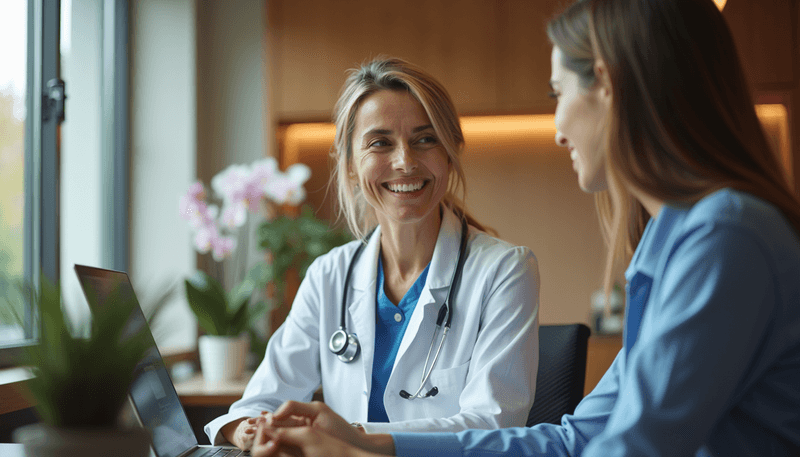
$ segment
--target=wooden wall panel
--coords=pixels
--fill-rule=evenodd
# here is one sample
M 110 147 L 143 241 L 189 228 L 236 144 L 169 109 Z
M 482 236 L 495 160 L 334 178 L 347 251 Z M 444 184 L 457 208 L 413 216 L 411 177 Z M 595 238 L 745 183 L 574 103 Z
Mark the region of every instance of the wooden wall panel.
M 382 54 L 403 57 L 425 68 L 444 83 L 451 94 L 461 114 L 540 113 L 552 111 L 552 103 L 546 98 L 550 48 L 545 32 L 546 21 L 570 1 L 566 0 L 407 0 L 401 1 L 357 0 L 268 0 L 270 29 L 273 48 L 274 92 L 273 108 L 279 121 L 328 120 L 347 70 L 369 58 Z M 731 28 L 753 87 L 758 90 L 793 89 L 796 78 L 797 38 L 797 0 L 729 0 L 723 13 Z
M 798 25 L 793 23 L 793 12 L 795 0 L 728 0 L 723 12 L 733 35 L 746 72 L 753 87 L 757 90 L 791 86 L 795 81 L 793 62 L 797 57 L 795 50 L 795 36 L 793 40 L 793 28 Z
M 274 31 L 274 53 L 277 76 L 275 87 L 277 115 L 281 121 L 298 120 L 328 120 L 347 70 L 372 57 L 383 54 L 401 57 L 420 65 L 444 83 L 461 112 L 483 111 L 496 105 L 497 71 L 497 1 L 463 2 L 459 0 L 407 0 L 402 3 L 367 0 L 347 0 L 332 2 L 313 0 L 274 0 L 270 2 L 270 21 Z
M 494 112 L 529 113 L 539 113 L 552 112 L 555 105 L 547 95 L 549 90 L 551 46 L 545 32 L 547 22 L 555 13 L 561 10 L 561 5 L 566 3 L 562 0 L 510 0 L 500 2 L 498 61 L 498 99 Z
M 468 187 L 467 206 L 476 218 L 497 230 L 500 238 L 515 244 L 529 247 L 537 257 L 540 271 L 540 323 L 547 324 L 582 322 L 588 324 L 591 294 L 600 287 L 604 262 L 604 246 L 592 196 L 581 191 L 567 151 L 554 145 L 553 135 L 527 144 L 495 144 L 475 139 L 467 142 L 462 161 Z

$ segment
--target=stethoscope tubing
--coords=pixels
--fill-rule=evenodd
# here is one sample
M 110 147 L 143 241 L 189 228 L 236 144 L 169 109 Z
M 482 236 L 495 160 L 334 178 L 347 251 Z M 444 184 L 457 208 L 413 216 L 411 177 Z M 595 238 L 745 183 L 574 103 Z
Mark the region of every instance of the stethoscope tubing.
M 422 390 L 430 377 L 441 352 L 443 345 L 452 323 L 452 316 L 451 293 L 460 281 L 466 256 L 465 256 L 468 234 L 468 226 L 466 219 L 462 217 L 460 243 L 456 267 L 453 272 L 445 300 L 439 311 L 435 328 L 423 368 L 420 386 L 413 395 L 409 394 L 403 389 L 400 393 L 401 397 L 407 399 L 426 398 L 437 394 L 439 388 L 435 387 L 422 396 Z M 370 238 L 374 232 L 374 228 L 361 243 L 356 250 L 351 261 L 346 274 L 342 299 L 339 330 L 332 335 L 329 345 L 330 350 L 338 356 L 340 360 L 346 363 L 351 362 L 358 354 L 358 340 L 354 334 L 347 334 L 346 327 L 346 308 L 350 279 L 354 266 L 366 244 L 366 240 Z M 435 341 L 441 329 L 442 336 L 429 369 L 428 365 Z M 339 349 L 335 349 L 334 340 L 337 335 L 345 337 L 345 344 Z M 349 343 L 355 345 L 356 349 L 348 348 Z
M 415 393 L 407 397 L 401 394 L 402 397 L 411 400 L 418 398 L 425 398 L 437 394 L 431 392 L 438 392 L 438 389 L 429 391 L 426 395 L 420 395 L 426 383 L 431 375 L 437 361 L 452 322 L 451 301 L 451 295 L 453 288 L 457 286 L 456 282 L 460 280 L 465 259 L 464 254 L 466 250 L 467 233 L 468 229 L 466 221 L 462 219 L 462 234 L 459 249 L 459 254 L 456 267 L 451 278 L 451 284 L 448 290 L 444 305 L 440 310 L 436 326 L 425 362 L 423 366 L 422 377 L 419 387 Z M 442 336 L 429 370 L 427 367 L 436 337 L 441 328 L 442 330 Z M 440 315 L 443 309 L 446 314 L 446 320 L 442 328 L 443 316 Z
M 345 331 L 346 331 L 346 309 L 347 297 L 349 289 L 349 284 L 353 269 L 366 243 L 366 241 L 373 234 L 375 229 L 372 230 L 364 240 L 361 241 L 352 258 L 347 271 L 345 279 L 345 286 L 342 295 L 342 304 L 341 308 L 339 329 Z

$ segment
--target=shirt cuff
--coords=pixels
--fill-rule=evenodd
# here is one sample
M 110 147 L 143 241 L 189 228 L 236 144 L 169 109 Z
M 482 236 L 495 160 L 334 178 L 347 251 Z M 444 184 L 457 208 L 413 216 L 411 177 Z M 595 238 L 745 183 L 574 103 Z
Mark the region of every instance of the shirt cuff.
M 419 431 L 412 429 L 408 429 L 407 425 L 410 421 L 402 421 L 398 422 L 362 422 L 361 424 L 365 432 L 369 434 L 374 434 L 398 432 L 404 432 L 406 433 Z M 432 428 L 431 424 L 423 420 L 413 422 L 420 422 L 419 430 L 425 432 L 430 431 Z M 398 426 L 398 424 L 407 424 L 403 425 Z
M 228 443 L 227 439 L 221 434 L 221 428 L 229 423 L 242 418 L 251 417 L 257 417 L 261 412 L 252 413 L 254 412 L 250 410 L 238 410 L 233 413 L 228 413 L 216 418 L 204 426 L 204 430 L 208 437 L 212 445 L 222 445 Z
M 432 455 L 439 457 L 462 457 L 463 453 L 461 444 L 454 433 L 391 433 L 395 447 L 395 455 L 398 457 L 426 457 Z

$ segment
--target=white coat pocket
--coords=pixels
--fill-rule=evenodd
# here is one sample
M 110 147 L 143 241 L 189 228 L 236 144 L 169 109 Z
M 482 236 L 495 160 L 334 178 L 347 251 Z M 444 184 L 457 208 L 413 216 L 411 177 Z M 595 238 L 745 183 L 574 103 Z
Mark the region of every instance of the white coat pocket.
M 466 382 L 466 378 L 469 368 L 469 361 L 458 366 L 454 367 L 433 370 L 429 379 L 428 385 L 438 387 L 438 395 L 419 400 L 424 406 L 428 417 L 448 417 L 459 413 L 460 409 L 459 400 Z

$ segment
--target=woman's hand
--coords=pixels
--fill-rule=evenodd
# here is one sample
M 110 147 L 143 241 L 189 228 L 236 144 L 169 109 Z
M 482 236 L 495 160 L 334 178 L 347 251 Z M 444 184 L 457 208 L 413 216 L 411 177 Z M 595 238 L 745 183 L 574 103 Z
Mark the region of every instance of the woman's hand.
M 265 422 L 265 417 L 263 416 L 245 418 L 231 422 L 222 427 L 220 431 L 227 441 L 243 450 L 249 450 L 253 443 L 257 428 L 261 424 Z
M 256 435 L 251 451 L 252 457 L 270 457 L 274 456 L 283 457 L 378 457 L 378 455 L 367 452 L 342 441 L 317 428 L 310 426 L 299 426 L 279 429 L 271 428 L 264 423 L 260 423 Z
M 276 428 L 311 426 L 337 438 L 360 448 L 368 448 L 364 433 L 350 424 L 334 412 L 325 404 L 321 402 L 304 403 L 293 401 L 287 401 L 272 414 L 265 417 L 267 425 Z
M 321 402 L 304 403 L 293 401 L 287 401 L 272 414 L 268 414 L 265 422 L 264 433 L 259 433 L 259 439 L 265 434 L 271 437 L 264 442 L 264 446 L 273 441 L 273 437 L 286 448 L 293 446 L 302 449 L 302 453 L 296 455 L 309 455 L 304 453 L 314 451 L 317 443 L 327 442 L 331 439 L 335 441 L 319 447 L 320 451 L 325 451 L 329 445 L 332 452 L 327 455 L 335 455 L 332 450 L 346 452 L 340 455 L 352 455 L 356 449 L 384 455 L 394 454 L 394 443 L 390 435 L 382 434 L 367 434 L 350 424 L 334 412 L 325 404 Z M 267 455 L 282 455 L 268 453 Z M 375 455 L 365 453 L 362 455 Z

